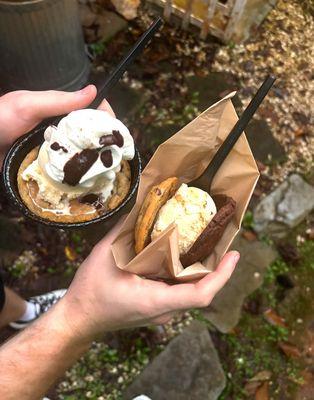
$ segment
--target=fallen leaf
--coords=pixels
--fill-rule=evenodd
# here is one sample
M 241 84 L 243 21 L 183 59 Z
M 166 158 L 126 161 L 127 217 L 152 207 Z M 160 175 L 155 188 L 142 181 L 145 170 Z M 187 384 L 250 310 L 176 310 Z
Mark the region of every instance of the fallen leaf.
M 70 246 L 66 246 L 64 249 L 65 254 L 66 258 L 70 261 L 75 261 L 77 258 L 77 254 L 74 249 L 73 250 Z
M 257 160 L 256 159 L 257 166 L 260 172 L 264 171 L 266 168 L 265 163 L 264 165 L 261 161 Z
M 246 392 L 247 396 L 251 396 L 255 395 L 255 394 L 257 390 L 262 384 L 262 382 L 258 381 L 250 381 L 246 383 L 244 387 L 244 391 Z
M 282 341 L 278 343 L 279 348 L 283 351 L 286 356 L 294 358 L 297 358 L 301 356 L 301 353 L 299 349 L 294 345 L 288 342 L 282 342 Z
M 286 327 L 285 320 L 280 316 L 273 310 L 272 309 L 268 309 L 264 312 L 264 316 L 267 321 L 268 322 L 272 325 L 277 326 Z
M 309 383 L 314 382 L 314 370 L 312 373 L 310 370 L 306 369 L 304 369 L 300 374 L 302 377 L 304 381 L 304 383 L 302 384 L 306 385 L 311 384 Z
M 265 381 L 262 385 L 257 388 L 255 395 L 255 400 L 269 400 L 269 382 L 267 381 Z
M 308 134 L 310 132 L 305 128 L 299 128 L 294 131 L 294 136 L 297 137 L 303 136 Z
M 251 377 L 250 382 L 257 381 L 265 381 L 270 380 L 271 376 L 271 372 L 267 370 L 263 370 L 258 373 L 252 378 Z
M 246 240 L 251 242 L 257 240 L 257 236 L 253 231 L 249 230 L 244 230 L 242 233 L 242 238 L 243 236 Z

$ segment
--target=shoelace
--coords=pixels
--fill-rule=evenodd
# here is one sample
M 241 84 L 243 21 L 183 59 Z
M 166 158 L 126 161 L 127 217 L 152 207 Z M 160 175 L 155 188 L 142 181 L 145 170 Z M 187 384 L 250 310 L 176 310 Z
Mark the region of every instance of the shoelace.
M 29 302 L 33 303 L 36 307 L 36 312 L 37 318 L 40 314 L 44 313 L 53 305 L 59 300 L 59 296 L 57 296 L 54 294 L 50 294 L 49 297 L 40 296 L 36 298 L 33 298 L 29 299 Z

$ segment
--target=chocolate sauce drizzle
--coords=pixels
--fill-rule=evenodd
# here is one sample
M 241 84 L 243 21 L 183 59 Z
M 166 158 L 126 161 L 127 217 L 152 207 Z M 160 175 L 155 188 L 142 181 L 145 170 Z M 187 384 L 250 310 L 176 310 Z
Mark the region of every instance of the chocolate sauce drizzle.
M 65 164 L 63 169 L 64 175 L 63 183 L 73 186 L 77 185 L 81 179 L 90 168 L 96 161 L 99 155 L 98 150 L 96 149 L 86 149 L 81 152 L 76 154 Z M 113 130 L 111 135 L 103 135 L 99 140 L 99 144 L 103 147 L 105 147 L 113 145 L 117 145 L 118 147 L 122 147 L 124 143 L 123 135 L 117 130 Z M 111 167 L 113 163 L 113 159 L 112 154 L 110 150 L 105 150 L 100 153 L 100 158 L 104 166 L 107 168 Z M 66 152 L 69 151 L 62 146 L 55 142 L 51 146 L 52 149 L 57 151 L 57 150 L 61 149 Z
M 101 153 L 100 158 L 104 166 L 107 168 L 111 167 L 113 163 L 113 159 L 112 154 L 110 150 L 105 150 Z
M 122 147 L 124 143 L 124 141 L 123 137 L 119 131 L 118 130 L 114 130 L 113 129 L 112 134 L 107 135 L 103 135 L 99 140 L 99 144 L 104 147 L 110 146 L 113 145 L 117 145 L 118 147 Z
M 90 168 L 96 161 L 98 157 L 98 151 L 95 149 L 85 149 L 81 152 L 76 154 L 65 164 L 63 169 L 64 171 L 64 177 L 63 182 L 69 185 L 74 186 L 78 184 L 80 180 Z
M 68 153 L 68 150 L 64 147 L 59 144 L 60 143 L 55 142 L 51 144 L 50 148 L 55 151 L 57 151 L 61 149 L 66 153 Z

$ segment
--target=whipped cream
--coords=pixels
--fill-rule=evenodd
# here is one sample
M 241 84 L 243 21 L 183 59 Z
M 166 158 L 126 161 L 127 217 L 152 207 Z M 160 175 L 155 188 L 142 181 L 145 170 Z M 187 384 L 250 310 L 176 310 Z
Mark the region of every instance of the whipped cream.
M 157 216 L 151 236 L 152 241 L 153 240 L 158 237 L 167 227 L 173 223 L 176 223 L 178 229 L 179 243 L 178 242 L 180 254 L 184 254 L 189 250 L 196 240 L 212 219 L 217 212 L 217 211 L 214 201 L 208 193 L 198 188 L 193 187 L 189 187 L 185 184 L 182 184 L 173 197 L 169 199 L 166 203 L 160 210 Z
M 120 169 L 121 160 L 132 160 L 135 152 L 133 139 L 127 127 L 119 120 L 102 110 L 84 109 L 72 112 L 61 120 L 57 126 L 49 126 L 44 133 L 45 140 L 39 151 L 38 158 L 26 168 L 22 176 L 24 180 L 34 179 L 37 183 L 39 188 L 39 194 L 42 199 L 49 202 L 56 209 L 66 208 L 66 204 L 70 200 L 89 193 L 96 193 L 101 195 L 103 203 L 110 196 L 114 185 L 116 174 Z

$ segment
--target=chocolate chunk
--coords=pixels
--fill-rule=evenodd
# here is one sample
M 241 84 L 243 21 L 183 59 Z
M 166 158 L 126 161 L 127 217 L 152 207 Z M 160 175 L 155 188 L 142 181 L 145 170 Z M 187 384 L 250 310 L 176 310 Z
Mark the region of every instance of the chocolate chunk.
M 100 156 L 102 162 L 105 167 L 108 168 L 112 166 L 113 162 L 112 154 L 110 150 L 106 150 L 102 152 Z
M 227 225 L 231 220 L 235 212 L 236 202 L 230 197 L 223 195 L 219 195 L 215 196 L 212 196 L 218 210 L 216 214 L 191 247 L 187 253 L 180 256 L 180 260 L 184 268 L 198 261 L 201 261 L 210 255 L 221 238 Z
M 124 141 L 123 137 L 119 131 L 117 130 L 113 130 L 112 132 L 115 139 L 115 144 L 119 147 L 123 147 Z
M 55 151 L 57 151 L 61 149 L 66 153 L 68 153 L 68 150 L 64 147 L 59 144 L 60 143 L 55 142 L 51 144 L 50 148 Z
M 113 129 L 112 134 L 107 135 L 103 135 L 99 140 L 99 144 L 104 147 L 110 146 L 113 145 L 117 145 L 118 147 L 122 147 L 124 143 L 124 141 L 123 137 L 118 130 L 114 130 Z
M 73 186 L 77 185 L 82 177 L 91 167 L 96 161 L 98 157 L 98 152 L 94 149 L 84 149 L 83 151 L 74 155 L 64 166 L 64 176 L 63 183 L 67 183 L 69 185 Z
M 78 202 L 92 205 L 98 210 L 104 207 L 104 205 L 101 201 L 99 195 L 92 193 L 90 193 L 80 198 Z
M 98 201 L 99 200 L 99 196 L 97 194 L 91 193 L 89 194 L 88 194 L 79 199 L 80 202 L 83 203 L 92 204 Z
M 116 140 L 114 136 L 110 134 L 111 135 L 105 135 L 100 138 L 99 143 L 102 146 L 107 147 L 105 146 L 110 146 L 115 144 Z

